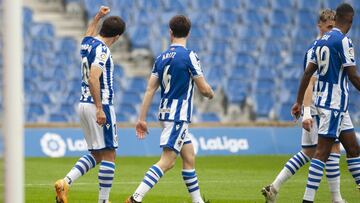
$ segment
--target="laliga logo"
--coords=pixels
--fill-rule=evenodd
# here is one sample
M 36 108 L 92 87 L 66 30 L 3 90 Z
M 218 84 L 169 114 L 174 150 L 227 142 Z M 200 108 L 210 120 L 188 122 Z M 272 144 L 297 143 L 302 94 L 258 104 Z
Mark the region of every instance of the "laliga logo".
M 52 133 L 47 133 L 41 138 L 40 142 L 42 150 L 47 156 L 52 157 L 61 157 L 65 155 L 66 149 L 66 144 L 64 140 L 62 139 L 60 135 Z

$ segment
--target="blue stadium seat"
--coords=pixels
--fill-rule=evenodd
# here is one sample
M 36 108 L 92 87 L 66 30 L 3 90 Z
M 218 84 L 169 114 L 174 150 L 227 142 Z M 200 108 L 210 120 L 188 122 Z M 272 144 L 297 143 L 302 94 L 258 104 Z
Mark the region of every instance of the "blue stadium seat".
M 266 9 L 270 7 L 269 1 L 267 0 L 244 0 L 245 6 L 247 9 L 252 10 L 257 10 Z
M 272 96 L 266 93 L 258 93 L 256 96 L 256 114 L 257 118 L 266 118 L 268 117 L 270 112 L 273 108 L 274 104 L 274 100 Z
M 247 39 L 255 38 L 259 38 L 263 37 L 264 33 L 263 34 L 263 29 L 260 29 L 253 26 L 237 26 L 235 30 L 236 32 L 236 39 L 246 40 Z
M 233 25 L 238 23 L 239 21 L 239 17 L 237 13 L 236 12 L 228 11 L 218 11 L 214 16 L 215 24 L 220 25 L 222 25 L 233 26 Z
M 302 28 L 303 27 L 313 27 L 313 29 L 316 25 L 316 21 L 317 15 L 313 15 L 315 14 L 309 11 L 303 10 L 301 11 L 299 11 L 296 15 L 296 21 L 298 26 Z M 304 30 L 306 30 L 305 28 Z
M 123 113 L 119 112 L 121 113 L 116 113 L 116 118 L 117 122 L 129 122 L 129 119 L 125 113 Z
M 242 2 L 238 0 L 218 0 L 218 5 L 221 10 L 227 10 L 225 11 L 233 10 L 237 11 L 237 10 L 241 9 L 242 5 Z
M 284 39 L 289 37 L 289 32 L 288 30 L 283 28 L 276 25 L 269 27 L 269 29 L 265 29 L 266 37 L 270 38 L 271 39 Z
M 162 6 L 161 1 L 157 0 L 141 0 L 135 1 L 129 0 L 129 1 L 128 5 L 129 4 L 137 3 L 137 7 L 150 11 L 158 10 L 162 8 Z
M 269 16 L 269 20 L 270 24 L 274 26 L 274 25 L 281 26 L 290 26 L 288 25 L 292 24 L 292 20 L 290 14 L 288 14 L 281 10 L 276 10 L 278 11 L 273 11 L 271 15 Z
M 50 40 L 53 40 L 55 33 L 53 25 L 49 23 L 33 23 L 31 27 L 31 36 L 33 37 Z
M 212 23 L 213 19 L 213 16 L 208 13 L 204 12 L 196 12 L 194 13 L 190 13 L 188 17 L 189 17 L 191 21 L 194 26 L 204 26 L 209 24 Z
M 200 10 L 202 11 L 209 10 L 214 7 L 215 7 L 216 4 L 215 0 L 198 0 L 196 1 L 190 1 L 191 6 L 193 10 Z
M 236 53 L 251 54 L 259 50 L 259 44 L 258 46 L 259 40 L 249 40 L 243 39 L 245 40 L 238 41 L 234 48 L 236 52 Z
M 272 0 L 271 3 L 271 5 L 272 9 L 277 10 L 290 10 L 294 8 L 295 4 L 295 2 L 294 1 L 284 0 Z
M 246 10 L 243 18 L 242 16 L 242 20 L 245 24 L 249 25 L 253 25 L 255 24 L 260 26 L 264 24 L 268 21 L 267 14 L 258 10 L 247 10 L 247 12 Z
M 201 114 L 201 121 L 204 122 L 220 122 L 220 119 L 216 113 L 212 112 L 209 112 Z
M 135 48 L 145 48 L 149 47 L 149 39 L 150 31 L 148 27 L 146 26 L 138 26 L 140 27 L 135 27 L 131 32 L 129 28 L 129 33 L 132 45 Z
M 145 78 L 141 77 L 135 77 L 130 79 L 129 84 L 127 88 L 127 92 L 128 91 L 139 93 L 143 93 L 145 91 L 147 84 L 147 80 Z
M 276 78 L 277 76 L 275 69 L 272 67 L 261 67 L 258 71 L 258 80 L 272 80 Z
M 230 103 L 240 103 L 244 102 L 248 94 L 249 89 L 249 85 L 245 81 L 237 79 L 238 78 L 229 78 L 224 86 L 225 89 L 225 93 Z
M 280 111 L 278 116 L 279 120 L 284 121 L 293 121 L 294 119 L 291 115 L 291 110 L 292 104 L 290 103 L 285 103 L 281 105 Z
M 63 114 L 50 114 L 49 119 L 50 122 L 66 122 L 68 121 L 67 117 Z
M 310 4 L 308 0 L 297 0 L 297 8 L 300 10 L 304 10 L 311 11 L 316 13 L 320 10 L 321 4 L 323 2 L 319 1 L 311 1 L 311 2 Z
M 188 1 L 186 0 L 162 0 L 165 10 L 171 11 L 184 12 L 187 7 L 188 9 Z
M 233 78 L 246 79 L 253 78 L 253 70 L 255 70 L 251 68 L 253 67 L 252 65 L 244 66 L 238 65 L 236 66 L 229 71 L 232 71 L 228 74 Z M 218 74 L 217 77 L 219 76 Z
M 119 111 L 129 116 L 137 116 L 137 111 L 134 105 L 132 104 L 126 103 L 122 103 L 120 106 Z
M 325 0 L 324 2 L 324 6 L 325 8 L 329 8 L 335 10 L 339 4 L 340 4 L 345 1 L 341 0 Z
M 136 104 L 140 104 L 141 100 L 140 95 L 138 93 L 129 91 L 124 91 L 121 98 L 121 104 L 129 104 L 133 105 Z
M 287 90 L 293 93 L 296 92 L 297 92 L 300 80 L 299 82 L 299 80 L 291 79 L 285 79 L 283 82 L 282 87 L 286 87 Z
M 250 55 L 248 54 L 244 54 L 240 53 L 235 56 L 235 64 L 239 66 L 243 66 L 248 65 L 252 66 L 256 65 L 256 60 Z
M 231 28 L 233 27 L 222 25 L 218 25 L 220 26 L 215 26 L 211 29 L 215 29 L 213 30 L 215 31 L 210 33 L 212 37 L 216 40 L 221 41 L 227 41 L 228 39 L 233 37 L 234 35 L 235 34 L 233 29 Z
M 260 77 L 257 81 L 256 90 L 257 94 L 264 93 L 272 93 L 276 91 L 275 85 L 275 81 L 271 79 L 260 79 Z

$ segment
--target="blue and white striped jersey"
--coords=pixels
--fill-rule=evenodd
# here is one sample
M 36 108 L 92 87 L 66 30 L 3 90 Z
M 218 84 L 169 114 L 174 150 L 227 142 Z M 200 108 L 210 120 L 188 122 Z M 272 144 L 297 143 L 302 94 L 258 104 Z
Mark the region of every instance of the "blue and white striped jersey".
M 308 64 L 311 60 L 312 55 L 314 46 L 316 45 L 318 40 L 315 40 L 311 45 L 307 51 L 305 55 L 304 60 L 303 69 L 305 70 Z M 315 105 L 316 96 L 317 82 L 315 82 L 315 84 L 313 88 L 312 103 L 310 107 L 311 111 L 311 115 L 317 115 L 317 111 Z M 313 74 L 313 78 L 314 77 L 318 78 L 318 74 L 317 71 Z
M 348 109 L 349 92 L 346 67 L 352 66 L 356 65 L 353 45 L 351 40 L 338 29 L 334 27 L 330 32 L 326 33 L 318 42 L 315 46 L 312 56 L 312 62 L 318 65 L 318 75 L 317 97 L 315 103 L 317 107 L 333 110 L 338 110 L 344 112 Z
M 193 100 L 194 82 L 193 78 L 200 77 L 203 75 L 199 59 L 195 52 L 187 49 L 181 45 L 176 44 L 172 44 L 169 49 L 158 56 L 153 66 L 152 75 L 153 75 L 159 78 L 161 90 L 161 98 L 159 110 L 159 121 L 180 121 L 191 122 L 193 106 Z
M 84 38 L 81 44 L 82 69 L 82 95 L 80 101 L 87 103 L 93 103 L 94 101 L 91 95 L 88 82 L 91 67 L 96 66 L 102 69 L 103 72 L 100 78 L 100 87 L 102 104 L 107 105 L 112 105 L 113 103 L 114 92 L 113 89 L 113 71 L 114 67 L 112 57 L 109 48 L 99 38 L 89 36 Z

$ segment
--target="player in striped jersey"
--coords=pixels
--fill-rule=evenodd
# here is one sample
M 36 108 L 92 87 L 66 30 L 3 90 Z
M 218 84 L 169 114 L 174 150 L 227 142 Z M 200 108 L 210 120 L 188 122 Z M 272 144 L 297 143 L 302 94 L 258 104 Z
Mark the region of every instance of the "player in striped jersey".
M 348 168 L 354 179 L 356 184 L 360 187 L 360 164 L 359 147 L 350 117 L 348 111 L 348 93 L 349 91 L 347 77 L 357 89 L 360 90 L 360 78 L 356 71 L 356 65 L 353 46 L 351 41 L 346 35 L 352 26 L 353 17 L 355 13 L 351 5 L 344 3 L 338 6 L 336 10 L 335 23 L 335 27 L 323 36 L 314 47 L 313 56 L 305 71 L 298 93 L 297 100 L 292 109 L 292 114 L 297 117 L 300 116 L 301 106 L 306 88 L 314 72 L 318 70 L 319 75 L 317 85 L 317 95 L 315 103 L 320 118 L 318 134 L 318 143 L 314 157 L 311 161 L 307 185 L 303 199 L 303 203 L 313 202 L 323 174 L 323 170 L 325 166 L 324 162 L 328 159 L 332 146 L 337 138 L 338 138 L 346 150 L 347 158 Z
M 72 183 L 100 163 L 98 176 L 99 186 L 99 194 L 98 203 L 108 203 L 109 196 L 113 180 L 115 168 L 115 150 L 118 146 L 117 139 L 117 134 L 115 113 L 113 105 L 113 72 L 114 66 L 109 47 L 116 42 L 125 30 L 125 23 L 119 16 L 111 16 L 105 19 L 98 35 L 97 28 L 101 19 L 111 11 L 108 7 L 101 7 L 99 11 L 88 28 L 86 34 L 81 44 L 82 70 L 82 83 L 81 87 L 82 91 L 79 107 L 80 122 L 90 153 L 80 158 L 68 174 L 62 179 L 56 181 L 55 186 L 57 203 L 68 203 L 67 195 L 68 190 Z
M 262 189 L 262 193 L 265 197 L 266 203 L 271 203 L 276 202 L 276 197 L 280 189 L 281 185 L 289 179 L 313 157 L 317 143 L 318 135 L 317 136 L 318 124 L 318 115 L 314 103 L 316 96 L 316 89 L 317 73 L 314 73 L 306 90 L 304 101 L 303 129 L 302 132 L 302 150 L 289 159 L 285 166 L 275 179 L 272 184 L 267 186 Z M 344 202 L 340 193 L 340 172 L 339 168 L 340 154 L 340 146 L 338 140 L 334 145 L 329 158 L 326 163 L 327 176 L 330 189 L 332 196 L 333 202 L 338 203 Z M 312 51 L 317 42 L 324 34 L 332 29 L 335 23 L 334 18 L 336 13 L 330 9 L 326 9 L 321 11 L 318 20 L 319 35 L 316 40 L 312 43 L 305 55 L 304 60 L 304 70 L 311 59 L 313 51 Z
M 127 203 L 134 203 L 141 202 L 146 194 L 159 180 L 164 174 L 174 166 L 177 156 L 179 153 L 183 161 L 182 176 L 194 203 L 205 203 L 201 197 L 198 181 L 194 166 L 195 160 L 194 149 L 188 134 L 188 126 L 191 120 L 193 106 L 194 86 L 195 83 L 202 95 L 211 99 L 214 95 L 213 91 L 205 80 L 200 64 L 199 59 L 195 53 L 185 47 L 191 26 L 190 20 L 186 16 L 179 15 L 173 17 L 169 22 L 171 42 L 171 46 L 156 59 L 144 98 L 139 118 L 136 127 L 136 131 L 138 138 L 143 139 L 148 131 L 146 121 L 146 115 L 156 90 L 160 85 L 161 91 L 161 98 L 159 110 L 159 119 L 164 127 L 160 139 L 160 145 L 163 149 L 160 160 L 147 171 L 144 178 L 132 196 L 125 201 Z

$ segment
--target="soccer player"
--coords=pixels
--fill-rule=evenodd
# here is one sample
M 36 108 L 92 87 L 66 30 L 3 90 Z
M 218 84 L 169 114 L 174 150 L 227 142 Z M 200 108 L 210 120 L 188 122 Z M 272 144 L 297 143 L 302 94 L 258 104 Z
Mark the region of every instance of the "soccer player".
M 161 98 L 159 110 L 159 119 L 162 123 L 163 129 L 160 139 L 160 146 L 163 150 L 160 160 L 147 171 L 143 180 L 133 194 L 124 202 L 129 203 L 136 203 L 141 202 L 146 194 L 159 180 L 164 174 L 174 166 L 177 157 L 180 153 L 183 163 L 183 168 L 182 173 L 183 179 L 192 198 L 192 203 L 205 203 L 201 197 L 198 180 L 195 170 L 195 158 L 194 149 L 188 134 L 188 126 L 191 121 L 193 107 L 194 83 L 195 83 L 202 95 L 210 99 L 214 97 L 214 92 L 204 78 L 199 59 L 196 53 L 186 48 L 186 43 L 191 26 L 190 20 L 186 17 L 182 15 L 176 15 L 169 22 L 171 45 L 167 50 L 157 57 L 148 84 L 144 97 L 140 113 L 139 119 L 136 125 L 136 134 L 139 139 L 144 139 L 148 131 L 146 120 L 146 116 L 154 94 L 158 87 L 161 86 Z
M 113 72 L 114 66 L 109 47 L 119 39 L 125 29 L 125 23 L 119 16 L 111 16 L 106 18 L 103 22 L 99 34 L 97 34 L 97 28 L 101 19 L 111 11 L 108 7 L 101 7 L 99 11 L 88 28 L 85 36 L 81 43 L 82 71 L 82 86 L 81 84 L 82 94 L 78 109 L 80 117 L 80 122 L 90 153 L 80 158 L 72 169 L 64 178 L 55 182 L 56 198 L 56 202 L 61 203 L 68 203 L 67 196 L 69 187 L 80 177 L 100 163 L 98 176 L 99 186 L 99 194 L 98 203 L 108 203 L 109 195 L 111 188 L 114 175 L 115 167 L 114 163 L 116 154 L 115 150 L 118 146 L 115 112 L 113 105 L 114 92 L 113 89 Z
M 281 185 L 289 179 L 303 166 L 313 157 L 317 143 L 318 116 L 314 102 L 316 95 L 316 90 L 314 93 L 312 89 L 316 89 L 317 74 L 316 73 L 312 76 L 305 93 L 302 138 L 302 150 L 289 159 L 285 166 L 275 179 L 272 184 L 267 186 L 262 189 L 262 193 L 265 197 L 266 202 L 271 203 L 276 201 L 276 197 L 280 189 Z M 337 140 L 333 147 L 329 158 L 326 163 L 326 169 L 328 181 L 332 197 L 334 203 L 339 203 L 343 202 L 340 192 L 340 172 L 339 168 L 340 154 L 340 146 Z M 313 47 L 322 36 L 333 28 L 335 21 L 334 23 L 335 12 L 326 8 L 325 10 L 321 11 L 318 19 L 319 37 L 312 44 L 309 50 L 306 52 L 304 62 L 304 69 L 305 69 L 311 58 Z
M 332 147 L 336 139 L 339 139 L 346 151 L 347 157 L 348 168 L 358 186 L 360 186 L 360 166 L 359 147 L 348 110 L 349 91 L 347 77 L 355 87 L 360 91 L 360 77 L 357 73 L 353 46 L 351 41 L 346 35 L 350 29 L 353 21 L 354 11 L 351 5 L 344 3 L 338 6 L 336 10 L 335 23 L 335 27 L 321 38 L 314 47 L 312 57 L 304 73 L 299 89 L 296 102 L 292 108 L 292 114 L 299 118 L 301 111 L 301 107 L 305 91 L 314 72 L 318 69 L 317 96 L 315 102 L 320 120 L 318 134 L 318 144 L 313 158 L 310 165 L 307 185 L 303 199 L 303 203 L 313 202 L 323 174 L 323 170 L 325 166 L 325 162 L 328 158 Z

